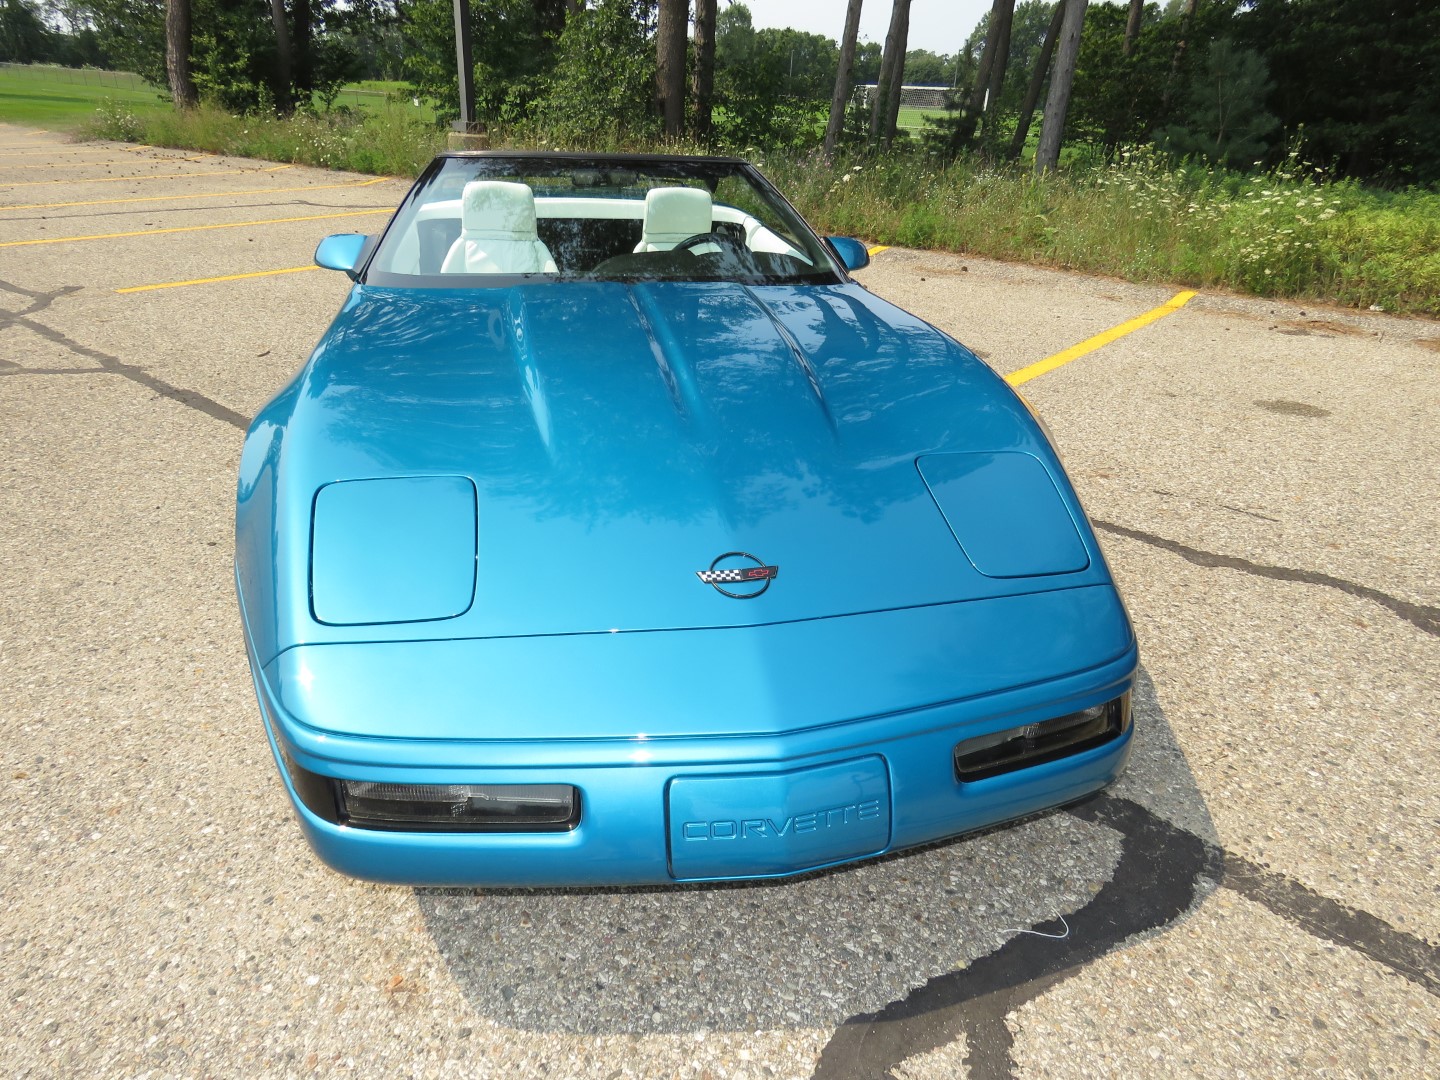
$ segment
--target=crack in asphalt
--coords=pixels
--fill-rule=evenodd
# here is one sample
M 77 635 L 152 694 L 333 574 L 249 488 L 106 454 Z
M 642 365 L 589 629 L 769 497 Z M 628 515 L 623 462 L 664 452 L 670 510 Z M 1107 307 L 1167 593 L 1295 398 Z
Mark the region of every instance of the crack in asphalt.
M 1012 1032 L 1005 1018 L 1135 935 L 1167 926 L 1187 912 L 1201 893 L 1218 885 L 1261 905 L 1302 931 L 1360 953 L 1440 997 L 1440 949 L 1367 913 L 1348 908 L 1288 878 L 1221 849 L 1163 819 L 1138 803 L 1103 793 L 1066 810 L 1079 819 L 1116 830 L 1122 838 L 1121 857 L 1112 876 L 1088 904 L 1067 916 L 1069 935 L 1061 940 L 1020 933 L 962 970 L 932 978 L 904 998 L 876 1012 L 857 1015 L 838 1028 L 822 1052 L 813 1080 L 855 1080 L 889 1076 L 907 1058 L 946 1046 L 963 1033 L 967 1041 L 967 1066 L 973 1080 L 1008 1080 L 1016 1075 Z M 1035 926 L 1040 933 L 1060 933 L 1060 919 Z
M 1440 607 L 1409 602 L 1368 586 L 1320 572 L 1303 570 L 1259 563 L 1239 557 L 1219 554 L 1192 547 L 1160 536 L 1102 520 L 1092 518 L 1091 523 L 1097 529 L 1128 538 L 1177 555 L 1195 565 L 1208 568 L 1232 569 L 1263 578 L 1328 587 L 1378 604 L 1431 636 L 1440 636 Z
M 46 309 L 57 299 L 77 291 L 81 286 L 66 286 L 47 292 L 31 291 L 0 280 L 0 290 L 27 297 L 32 302 L 18 313 L 0 309 L 0 330 L 13 326 L 19 326 L 66 349 L 73 354 L 95 362 L 99 368 L 86 369 L 83 373 L 101 373 L 117 375 L 152 391 L 160 396 L 201 412 L 244 431 L 249 428 L 250 418 L 198 392 L 181 388 L 117 357 L 81 343 L 31 316 Z

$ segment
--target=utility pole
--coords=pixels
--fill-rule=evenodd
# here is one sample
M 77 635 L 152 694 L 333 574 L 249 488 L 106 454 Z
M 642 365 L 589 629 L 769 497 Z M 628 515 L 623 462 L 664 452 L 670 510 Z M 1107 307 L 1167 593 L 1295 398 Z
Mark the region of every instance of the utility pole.
M 474 71 L 469 0 L 453 0 L 459 93 L 460 117 L 452 126 L 453 130 L 446 141 L 454 148 L 482 148 L 488 143 L 476 118 L 475 95 L 473 76 Z

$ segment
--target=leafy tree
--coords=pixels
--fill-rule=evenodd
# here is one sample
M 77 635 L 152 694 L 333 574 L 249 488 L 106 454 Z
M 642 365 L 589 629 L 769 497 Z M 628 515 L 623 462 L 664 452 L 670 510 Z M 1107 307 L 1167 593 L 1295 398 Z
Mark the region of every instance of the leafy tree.
M 657 137 L 661 131 L 653 103 L 656 72 L 653 7 L 643 0 L 601 0 L 594 6 L 572 13 L 555 45 L 555 63 L 528 118 L 548 136 L 567 142 L 616 146 Z
M 29 64 L 48 61 L 53 56 L 54 36 L 41 18 L 35 6 L 22 0 L 3 0 L 0 4 L 0 61 Z
M 564 0 L 471 0 L 471 16 L 477 119 L 488 124 L 522 122 L 537 97 L 547 88 L 555 58 L 555 44 L 565 24 Z M 406 0 L 403 10 L 411 49 L 405 71 L 416 91 L 431 102 L 440 121 L 454 120 L 459 114 L 452 0 Z
M 955 72 L 954 58 L 948 55 L 941 55 L 925 49 L 907 51 L 904 68 L 906 84 L 918 85 L 950 86 Z
M 759 145 L 809 145 L 818 141 L 830 103 L 838 60 L 838 47 L 831 38 L 787 28 L 754 30 L 748 8 L 736 2 L 718 12 L 716 44 L 716 130 L 722 141 L 732 146 Z
M 1213 42 L 1234 35 L 1237 0 L 1209 0 L 1187 16 L 1188 0 L 1183 0 L 1166 14 L 1149 5 L 1127 56 L 1128 9 L 1115 4 L 1092 4 L 1087 16 L 1073 85 L 1073 99 L 1067 127 L 1069 136 L 1098 142 L 1108 156 L 1120 145 L 1147 141 L 1161 128 L 1184 123 L 1185 89 L 1192 83 Z
M 1254 0 L 1253 8 L 1236 19 L 1239 40 L 1265 57 L 1274 86 L 1266 104 L 1288 130 L 1304 127 L 1305 150 L 1313 159 L 1336 165 L 1345 174 L 1395 182 L 1440 181 L 1440 7 L 1434 0 L 1391 0 L 1380 6 L 1372 0 Z
M 1209 46 L 1203 67 L 1195 72 L 1182 104 L 1183 121 L 1162 129 L 1157 140 L 1162 149 L 1177 155 L 1195 155 L 1232 168 L 1244 168 L 1268 151 L 1269 137 L 1279 124 L 1275 117 L 1262 107 L 1270 87 L 1264 60 L 1254 50 L 1236 47 L 1224 38 Z
M 877 82 L 883 57 L 883 48 L 879 42 L 861 42 L 857 44 L 853 72 L 853 79 L 856 85 L 872 85 Z

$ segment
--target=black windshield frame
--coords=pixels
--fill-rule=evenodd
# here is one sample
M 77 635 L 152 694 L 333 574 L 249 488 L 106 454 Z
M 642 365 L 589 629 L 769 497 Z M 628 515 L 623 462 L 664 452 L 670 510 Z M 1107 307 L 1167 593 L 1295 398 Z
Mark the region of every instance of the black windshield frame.
M 357 277 L 359 283 L 389 288 L 430 289 L 509 287 L 518 284 L 576 281 L 605 281 L 734 282 L 747 285 L 797 284 L 814 285 L 840 284 L 851 279 L 831 247 L 809 225 L 789 201 L 750 162 L 734 158 L 657 155 L 601 155 L 535 152 L 489 152 L 451 152 L 437 156 L 423 171 L 373 244 Z M 749 187 L 785 230 L 786 237 L 814 263 L 800 267 L 800 259 L 787 259 L 793 268 L 770 266 L 778 260 L 758 260 L 768 265 L 740 268 L 721 259 L 696 258 L 687 273 L 675 274 L 671 262 L 662 278 L 630 269 L 605 274 L 592 271 L 514 274 L 398 273 L 383 270 L 378 266 L 399 234 L 411 228 L 419 209 L 432 201 L 436 184 L 454 183 L 457 166 L 470 178 L 563 177 L 594 176 L 593 183 L 579 183 L 570 196 L 581 197 L 586 186 L 598 192 L 626 190 L 616 182 L 632 176 L 641 190 L 648 182 L 663 181 L 704 185 L 713 193 L 725 180 L 734 178 Z

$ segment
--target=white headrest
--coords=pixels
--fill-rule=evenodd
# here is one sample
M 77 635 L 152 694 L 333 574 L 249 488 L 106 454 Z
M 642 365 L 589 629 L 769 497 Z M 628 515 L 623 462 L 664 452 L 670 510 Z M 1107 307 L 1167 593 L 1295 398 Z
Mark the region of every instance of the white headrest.
M 691 187 L 667 187 L 652 189 L 646 194 L 644 222 L 639 250 L 667 250 L 688 237 L 710 233 L 712 225 L 712 200 L 708 191 Z
M 462 233 L 467 239 L 532 240 L 537 238 L 536 218 L 533 192 L 527 184 L 513 182 L 481 180 L 467 183 L 462 194 Z

